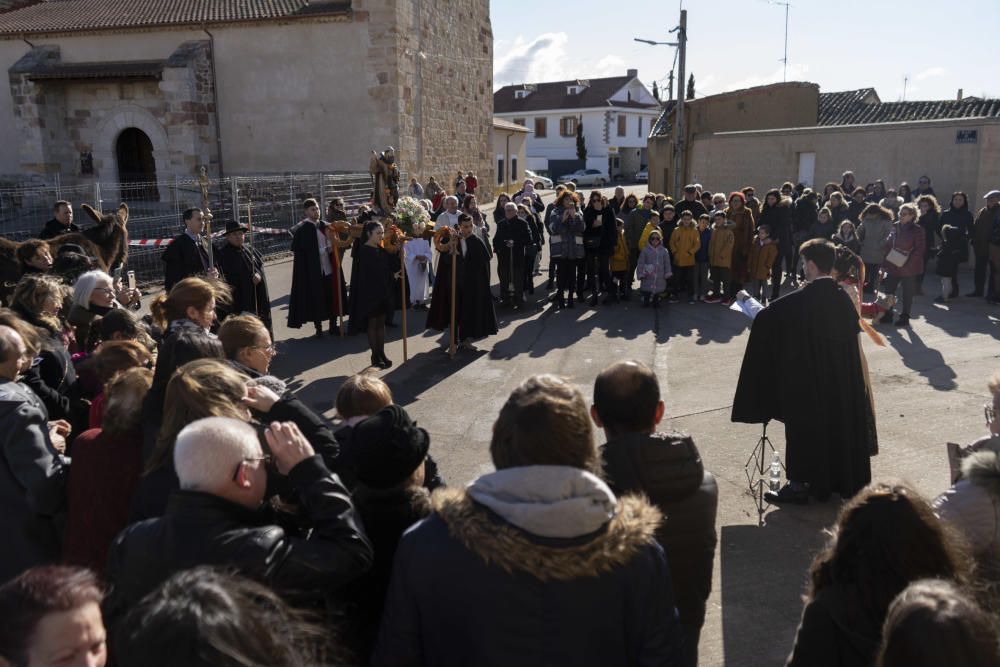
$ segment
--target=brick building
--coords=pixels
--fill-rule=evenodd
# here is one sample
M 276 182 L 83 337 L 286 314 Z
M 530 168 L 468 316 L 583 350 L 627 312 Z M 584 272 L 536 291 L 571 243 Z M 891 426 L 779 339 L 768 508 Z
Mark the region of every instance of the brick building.
M 0 152 L 0 174 L 20 176 L 59 174 L 63 183 L 159 181 L 193 177 L 200 165 L 208 165 L 211 175 L 333 171 L 366 171 L 371 150 L 394 146 L 402 169 L 423 181 L 432 174 L 447 183 L 458 169 L 475 171 L 485 185 L 495 182 L 492 143 L 492 37 L 488 0 L 237 0 L 10 0 L 0 11 L 0 62 L 9 74 L 9 87 L 0 93 L 0 144 L 12 149 Z

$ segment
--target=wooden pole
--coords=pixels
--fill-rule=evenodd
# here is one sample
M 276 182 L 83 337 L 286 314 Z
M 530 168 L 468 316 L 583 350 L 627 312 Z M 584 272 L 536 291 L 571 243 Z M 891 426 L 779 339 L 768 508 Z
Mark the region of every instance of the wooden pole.
M 344 337 L 343 312 L 343 293 L 341 279 L 340 249 L 336 242 L 339 237 L 339 233 L 334 227 L 334 238 L 332 250 L 333 252 L 334 276 L 333 276 L 337 307 L 337 320 L 340 337 Z
M 406 277 L 404 260 L 405 244 L 406 240 L 402 233 L 400 235 L 399 253 L 401 296 L 402 322 L 403 361 L 404 362 L 408 361 L 408 345 L 407 314 L 408 304 L 406 292 Z
M 452 239 L 454 245 L 451 249 L 452 261 L 451 260 L 450 312 L 450 341 L 449 354 L 451 358 L 454 358 L 456 351 L 456 305 L 457 277 L 457 268 L 458 240 L 457 236 Z

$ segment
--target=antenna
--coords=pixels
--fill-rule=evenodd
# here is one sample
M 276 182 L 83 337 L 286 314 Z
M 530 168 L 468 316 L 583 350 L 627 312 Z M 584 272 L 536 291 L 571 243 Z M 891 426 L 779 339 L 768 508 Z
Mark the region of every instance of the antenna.
M 902 100 L 900 101 L 905 101 L 906 99 L 906 92 L 909 76 L 910 75 L 904 75 L 903 89 L 902 96 Z
M 781 60 L 783 63 L 783 82 L 787 81 L 788 49 L 789 8 L 792 4 L 786 1 L 768 0 L 768 4 L 784 6 L 785 10 L 785 22 L 784 45 L 784 56 Z

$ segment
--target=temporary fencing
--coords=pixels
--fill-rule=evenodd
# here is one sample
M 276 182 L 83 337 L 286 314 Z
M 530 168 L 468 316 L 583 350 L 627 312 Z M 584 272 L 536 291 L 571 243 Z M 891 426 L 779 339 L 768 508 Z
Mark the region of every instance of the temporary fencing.
M 160 255 L 171 239 L 183 230 L 182 215 L 187 208 L 203 208 L 201 184 L 196 177 L 169 181 L 118 183 L 98 183 L 64 186 L 56 179 L 53 184 L 0 187 L 0 235 L 18 241 L 36 236 L 52 215 L 52 204 L 60 199 L 72 202 L 75 222 L 83 229 L 93 224 L 80 207 L 86 203 L 106 213 L 114 211 L 122 200 L 130 206 L 128 270 L 134 270 L 141 285 L 162 281 L 163 271 Z M 290 249 L 292 226 L 303 218 L 303 200 L 315 197 L 324 211 L 331 198 L 343 197 L 349 216 L 371 197 L 371 179 L 367 173 L 330 173 L 279 175 L 236 176 L 208 180 L 208 207 L 213 214 L 212 229 L 214 242 L 218 244 L 228 221 L 237 220 L 245 225 L 252 219 L 254 247 L 267 258 L 279 256 Z

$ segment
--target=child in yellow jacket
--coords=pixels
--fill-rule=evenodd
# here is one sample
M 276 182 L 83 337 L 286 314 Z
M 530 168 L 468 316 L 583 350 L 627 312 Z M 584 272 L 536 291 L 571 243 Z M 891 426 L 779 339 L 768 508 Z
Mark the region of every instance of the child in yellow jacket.
M 619 218 L 616 219 L 617 235 L 617 241 L 615 250 L 610 261 L 610 269 L 612 276 L 618 287 L 617 293 L 613 300 L 617 301 L 619 295 L 624 297 L 627 293 L 628 286 L 627 281 L 629 253 L 624 233 L 624 221 Z
M 656 210 L 651 211 L 649 220 L 644 228 L 640 237 L 639 244 L 640 252 L 648 246 L 648 241 L 650 233 L 655 230 L 660 230 L 660 224 L 661 220 L 660 215 Z
M 688 209 L 681 214 L 679 225 L 674 230 L 670 237 L 669 245 L 672 255 L 672 262 L 674 273 L 677 278 L 677 287 L 678 291 L 686 289 L 688 294 L 690 304 L 695 303 L 693 274 L 695 267 L 695 256 L 700 247 L 700 235 L 694 224 L 694 216 Z
M 778 245 L 770 236 L 770 227 L 766 224 L 758 226 L 758 237 L 751 246 L 747 262 L 749 275 L 751 282 L 750 294 L 764 305 L 767 300 L 767 290 L 763 288 L 770 278 L 773 265 L 778 255 Z

